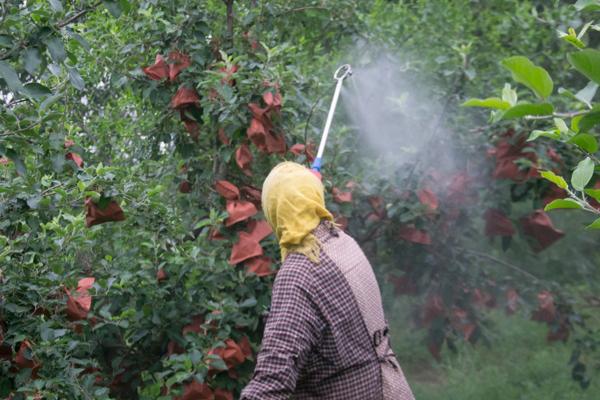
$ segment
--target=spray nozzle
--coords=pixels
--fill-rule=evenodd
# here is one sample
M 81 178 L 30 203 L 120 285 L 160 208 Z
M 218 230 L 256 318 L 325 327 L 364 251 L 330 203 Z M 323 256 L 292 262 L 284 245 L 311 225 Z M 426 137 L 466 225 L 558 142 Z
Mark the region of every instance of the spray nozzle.
M 352 75 L 353 72 L 351 67 L 350 64 L 344 64 L 337 69 L 334 74 L 334 79 L 339 81 L 344 79 Z

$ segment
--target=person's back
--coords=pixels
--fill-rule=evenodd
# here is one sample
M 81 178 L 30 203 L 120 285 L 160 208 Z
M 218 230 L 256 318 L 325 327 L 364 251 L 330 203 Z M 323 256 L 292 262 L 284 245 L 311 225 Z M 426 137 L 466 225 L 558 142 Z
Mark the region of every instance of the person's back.
M 344 276 L 352 292 L 354 299 L 358 306 L 368 334 L 376 353 L 381 367 L 383 399 L 413 399 L 412 394 L 394 354 L 390 347 L 389 336 L 389 330 L 384 314 L 379 287 L 370 264 L 362 251 L 356 242 L 342 231 L 337 230 L 337 234 L 328 240 L 323 240 L 323 251 L 336 265 Z M 355 323 L 360 324 L 359 318 L 355 318 Z
M 414 398 L 389 345 L 388 330 L 384 316 L 379 288 L 371 267 L 363 253 L 354 240 L 325 218 L 317 220 L 318 226 L 304 234 L 311 240 L 303 240 L 302 245 L 282 247 L 284 262 L 275 280 L 271 307 L 253 379 L 242 393 L 241 400 L 310 399 L 341 399 L 348 400 L 391 399 L 398 400 Z M 281 220 L 272 209 L 264 211 L 269 221 Z M 274 228 L 279 239 L 282 235 L 280 227 L 275 221 Z M 284 199 L 279 192 L 278 205 L 291 199 Z M 296 215 L 301 217 L 305 212 L 296 210 Z

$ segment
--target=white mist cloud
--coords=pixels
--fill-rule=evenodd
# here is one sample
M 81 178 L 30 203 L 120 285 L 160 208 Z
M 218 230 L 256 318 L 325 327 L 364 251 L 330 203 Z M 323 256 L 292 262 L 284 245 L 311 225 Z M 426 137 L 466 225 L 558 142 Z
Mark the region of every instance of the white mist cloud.
M 358 133 L 360 142 L 371 155 L 378 158 L 382 164 L 383 170 L 392 172 L 407 163 L 413 163 L 417 158 L 421 168 L 429 163 L 435 164 L 437 168 L 450 168 L 454 165 L 451 146 L 446 146 L 445 142 L 450 138 L 450 134 L 443 127 L 442 105 L 433 96 L 431 88 L 419 80 L 419 73 L 410 67 L 410 63 L 402 62 L 399 58 L 384 54 L 360 65 L 353 65 L 354 74 L 345 82 L 342 94 L 342 101 L 348 117 L 354 125 Z

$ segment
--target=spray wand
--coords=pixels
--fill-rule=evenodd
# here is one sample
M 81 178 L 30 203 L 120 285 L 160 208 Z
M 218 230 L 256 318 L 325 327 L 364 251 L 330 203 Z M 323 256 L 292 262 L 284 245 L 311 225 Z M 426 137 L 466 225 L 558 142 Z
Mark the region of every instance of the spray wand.
M 333 98 L 330 107 L 318 150 L 317 155 L 311 167 L 314 173 L 320 178 L 320 172 L 322 164 L 322 158 L 332 121 L 344 79 L 353 74 L 350 64 L 344 64 L 338 68 L 334 74 L 334 78 L 337 82 Z

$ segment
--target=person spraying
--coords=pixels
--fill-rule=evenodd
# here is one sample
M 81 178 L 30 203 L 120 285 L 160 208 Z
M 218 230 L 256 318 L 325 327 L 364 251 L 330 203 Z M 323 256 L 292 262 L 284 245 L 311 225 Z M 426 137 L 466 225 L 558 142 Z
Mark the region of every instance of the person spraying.
M 242 392 L 241 400 L 321 399 L 328 400 L 410 400 L 414 398 L 390 345 L 388 328 L 383 310 L 380 291 L 371 266 L 357 243 L 334 224 L 332 214 L 325 208 L 323 183 L 309 169 L 297 163 L 283 162 L 275 167 L 264 181 L 262 195 L 263 211 L 278 240 L 283 263 L 275 279 L 272 295 L 272 301 L 256 366 L 252 379 Z
M 414 400 L 412 392 L 390 347 L 389 331 L 383 310 L 380 291 L 371 266 L 357 243 L 334 224 L 332 215 L 325 206 L 323 186 L 320 173 L 324 149 L 343 81 L 353 73 L 349 64 L 339 67 L 333 76 L 337 83 L 317 155 L 310 170 L 297 163 L 283 162 L 276 166 L 265 179 L 262 190 L 262 206 L 266 219 L 273 229 L 280 246 L 282 265 L 275 279 L 272 295 L 272 301 L 256 366 L 252 379 L 242 392 L 241 400 L 323 399 L 328 400 Z

